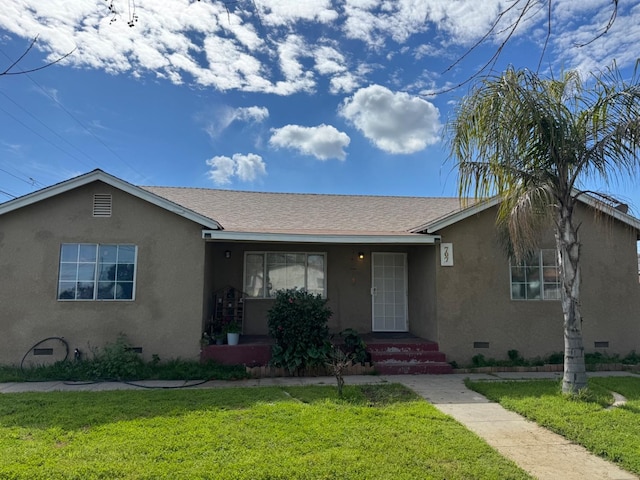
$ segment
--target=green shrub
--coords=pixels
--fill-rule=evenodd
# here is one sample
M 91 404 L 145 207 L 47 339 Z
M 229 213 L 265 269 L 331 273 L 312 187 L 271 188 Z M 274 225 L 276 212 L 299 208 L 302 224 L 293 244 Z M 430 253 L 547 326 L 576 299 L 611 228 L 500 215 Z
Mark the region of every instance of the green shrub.
M 107 343 L 100 351 L 94 352 L 94 358 L 88 361 L 88 365 L 91 377 L 97 379 L 104 379 L 125 380 L 138 379 L 144 377 L 145 364 L 140 355 L 134 351 L 128 342 L 124 334 L 120 334 L 114 343 Z
M 274 366 L 283 367 L 292 372 L 300 371 L 307 367 L 322 366 L 330 350 L 328 327 L 328 321 L 332 314 L 331 310 L 327 305 L 327 300 L 318 295 L 311 294 L 304 290 L 290 289 L 277 292 L 274 306 L 268 311 L 268 322 L 269 334 L 275 341 L 272 352 L 272 358 L 271 362 Z
M 363 364 L 366 362 L 370 361 L 370 356 L 366 350 L 366 344 L 356 330 L 351 328 L 348 328 L 340 332 L 340 336 L 344 343 L 345 353 L 353 358 L 353 362 Z

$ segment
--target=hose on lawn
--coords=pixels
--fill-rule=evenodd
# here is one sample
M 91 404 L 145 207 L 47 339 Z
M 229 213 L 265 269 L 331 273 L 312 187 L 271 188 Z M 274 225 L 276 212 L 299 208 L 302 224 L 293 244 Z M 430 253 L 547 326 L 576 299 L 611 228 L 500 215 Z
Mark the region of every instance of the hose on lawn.
M 132 382 L 113 379 L 104 379 L 104 380 L 80 382 L 70 382 L 66 381 L 62 384 L 73 386 L 79 386 L 111 382 L 117 382 L 140 388 L 149 389 L 177 389 L 193 387 L 206 383 L 210 380 L 204 380 L 189 384 L 172 386 L 155 386 L 139 384 Z M 29 348 L 22 358 L 20 365 L 20 370 L 24 375 L 24 363 L 29 354 L 40 345 L 48 341 L 56 340 L 63 344 L 65 348 L 65 355 L 61 362 L 66 361 L 69 357 L 70 348 L 68 342 L 63 337 L 53 336 L 41 340 Z

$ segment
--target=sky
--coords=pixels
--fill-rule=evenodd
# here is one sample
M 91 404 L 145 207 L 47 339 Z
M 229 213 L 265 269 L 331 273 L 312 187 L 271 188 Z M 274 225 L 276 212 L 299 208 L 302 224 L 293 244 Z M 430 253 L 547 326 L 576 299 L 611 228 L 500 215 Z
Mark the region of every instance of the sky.
M 0 9 L 0 73 L 13 65 L 36 38 L 34 46 L 9 72 L 33 69 L 70 54 L 56 65 L 24 75 L 0 75 L 0 203 L 97 168 L 137 185 L 198 187 L 256 191 L 418 196 L 456 196 L 457 174 L 447 148 L 445 127 L 460 99 L 469 92 L 470 79 L 493 57 L 524 2 L 500 0 L 237 0 L 3 0 Z M 534 2 L 492 67 L 495 74 L 510 65 L 552 75 L 574 68 L 586 75 L 615 62 L 629 76 L 640 53 L 640 2 L 621 2 L 612 29 L 597 39 L 612 14 L 612 0 L 553 0 L 551 4 L 551 32 L 546 49 L 548 2 Z M 604 188 L 640 214 L 640 189 L 629 180 Z

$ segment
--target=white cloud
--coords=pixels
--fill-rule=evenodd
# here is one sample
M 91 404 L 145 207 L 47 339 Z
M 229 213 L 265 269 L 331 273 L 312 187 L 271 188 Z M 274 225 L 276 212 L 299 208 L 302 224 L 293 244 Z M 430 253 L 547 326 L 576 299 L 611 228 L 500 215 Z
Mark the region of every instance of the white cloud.
M 415 58 L 433 57 L 440 60 L 442 51 L 456 58 L 488 31 L 500 12 L 507 12 L 489 40 L 495 43 L 503 39 L 524 1 L 496 0 L 313 0 L 253 0 L 245 2 L 222 2 L 211 0 L 135 0 L 135 11 L 139 20 L 132 29 L 128 26 L 130 1 L 113 0 L 118 12 L 115 17 L 107 10 L 108 3 L 59 0 L 3 0 L 0 29 L 27 39 L 38 37 L 38 45 L 52 61 L 75 48 L 75 53 L 64 62 L 77 67 L 103 70 L 115 74 L 127 73 L 136 77 L 156 76 L 178 84 L 190 82 L 224 91 L 234 90 L 289 95 L 299 92 L 316 92 L 320 75 L 327 77 L 331 93 L 352 93 L 358 86 L 371 82 L 371 71 L 361 70 L 361 59 L 386 67 L 388 52 L 403 52 L 405 46 L 416 47 Z M 621 2 L 614 28 L 599 41 L 584 48 L 574 48 L 574 44 L 589 40 L 605 25 L 612 10 L 611 0 L 555 0 L 553 4 L 553 35 L 547 52 L 553 55 L 549 62 L 555 66 L 575 66 L 584 70 L 610 64 L 615 57 L 621 67 L 633 64 L 640 30 L 637 2 Z M 536 1 L 514 36 L 539 43 L 544 36 L 546 12 Z M 353 46 L 362 50 L 362 55 L 352 55 Z
M 377 147 L 384 151 L 395 154 L 407 154 L 417 152 L 439 141 L 442 126 L 439 120 L 439 111 L 433 104 L 421 98 L 409 95 L 401 92 L 395 93 L 382 86 L 374 85 L 359 90 L 351 97 L 345 100 L 339 110 L 340 115 L 350 121 L 367 138 Z
M 207 174 L 210 179 L 217 185 L 221 186 L 231 184 L 235 176 L 242 182 L 252 182 L 263 176 L 266 176 L 266 166 L 261 156 L 253 153 L 245 155 L 237 153 L 231 157 L 223 156 L 216 156 L 206 161 L 206 163 L 210 168 Z
M 273 147 L 288 148 L 296 150 L 303 154 L 313 156 L 320 160 L 327 160 L 332 158 L 336 158 L 340 160 L 345 160 L 346 154 L 344 150 L 350 143 L 350 139 L 348 135 L 343 132 L 338 131 L 335 127 L 323 124 L 315 127 L 307 127 L 296 125 L 287 125 L 279 129 L 273 129 L 273 134 L 269 141 Z
M 260 11 L 262 23 L 266 25 L 279 26 L 295 23 L 301 21 L 309 22 L 328 23 L 335 20 L 339 15 L 337 11 L 331 7 L 332 2 L 328 0 L 300 1 L 301 0 L 278 0 L 258 1 L 254 0 L 254 5 L 256 5 Z
M 219 108 L 213 113 L 207 115 L 206 117 L 202 114 L 198 115 L 198 120 L 204 124 L 204 129 L 211 138 L 216 138 L 234 122 L 260 123 L 266 120 L 269 116 L 269 110 L 265 107 L 254 106 L 234 108 L 224 106 Z

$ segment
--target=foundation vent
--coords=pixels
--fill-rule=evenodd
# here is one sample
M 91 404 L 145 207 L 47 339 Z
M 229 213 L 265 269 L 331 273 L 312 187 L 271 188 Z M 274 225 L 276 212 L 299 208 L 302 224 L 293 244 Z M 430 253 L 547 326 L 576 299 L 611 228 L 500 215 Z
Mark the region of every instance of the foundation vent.
M 53 348 L 34 348 L 33 350 L 33 354 L 34 356 L 47 355 L 53 355 Z
M 93 201 L 93 217 L 97 217 L 102 218 L 111 217 L 112 213 L 112 194 L 95 194 Z
M 609 348 L 609 341 L 595 341 L 594 343 L 594 347 L 597 348 Z
M 485 342 L 477 341 L 473 343 L 473 348 L 489 348 L 490 344 L 489 342 Z

